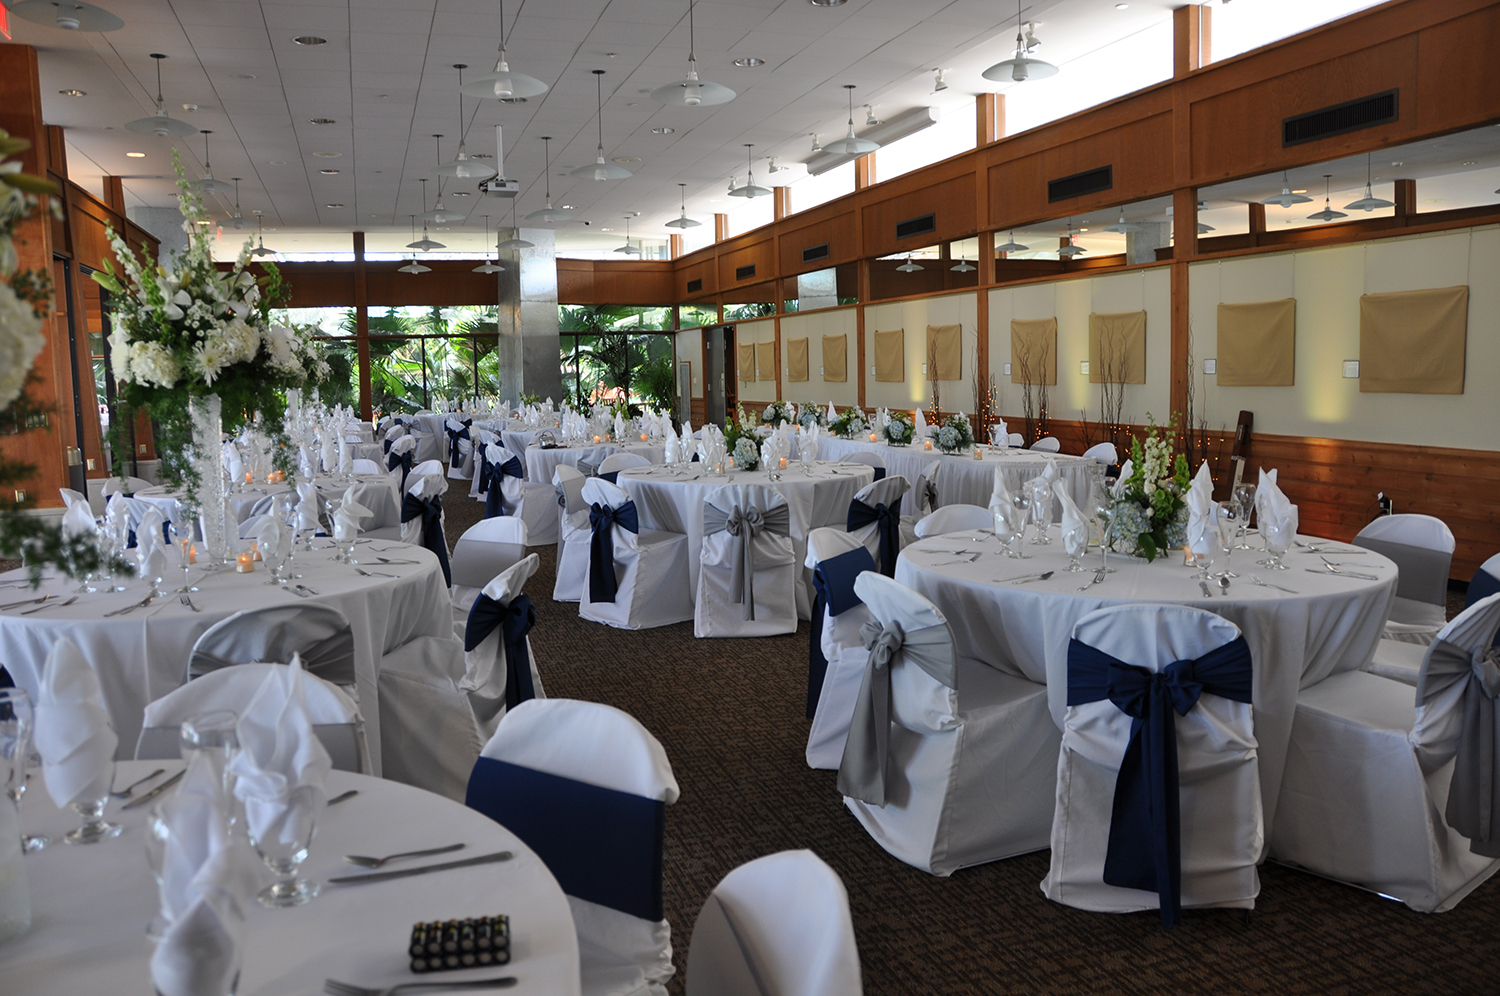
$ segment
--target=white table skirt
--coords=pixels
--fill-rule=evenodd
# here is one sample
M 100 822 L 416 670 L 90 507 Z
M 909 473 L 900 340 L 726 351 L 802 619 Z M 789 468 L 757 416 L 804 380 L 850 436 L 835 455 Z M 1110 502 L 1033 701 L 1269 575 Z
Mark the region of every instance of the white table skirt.
M 320 817 L 304 872 L 313 882 L 361 870 L 342 861 L 344 853 L 380 855 L 464 841 L 464 851 L 395 866 L 399 868 L 509 850 L 516 856 L 510 861 L 366 885 L 323 885 L 322 895 L 295 909 L 267 909 L 247 898 L 247 926 L 238 990 L 239 996 L 300 996 L 320 992 L 327 977 L 374 988 L 412 981 L 460 981 L 510 975 L 519 981 L 508 993 L 571 996 L 580 992 L 579 955 L 575 928 L 566 896 L 541 860 L 511 832 L 482 814 L 437 795 L 398 783 L 334 770 L 326 782 L 330 796 L 355 788 L 360 794 L 329 809 Z M 77 815 L 56 809 L 37 773 L 22 806 L 26 832 L 49 834 L 54 843 L 24 860 L 34 918 L 30 932 L 0 948 L 6 996 L 76 996 L 88 993 L 152 993 L 149 964 L 154 948 L 144 929 L 156 912 L 158 891 L 145 860 L 144 835 L 149 806 L 123 812 L 113 799 L 105 817 L 125 828 L 121 837 L 90 846 L 67 846 L 60 837 L 79 823 Z M 512 960 L 508 965 L 420 975 L 410 972 L 406 949 L 414 923 L 499 914 L 511 918 Z M 181 762 L 131 762 L 118 765 L 115 784 L 125 785 L 159 767 L 177 770 Z
M 1016 492 L 1024 482 L 1040 475 L 1051 457 L 1076 503 L 1083 508 L 1089 497 L 1091 460 L 1072 456 L 1038 453 L 1026 450 L 979 447 L 983 459 L 975 460 L 972 450 L 958 455 L 944 454 L 935 449 L 928 452 L 919 445 L 894 447 L 886 443 L 870 443 L 867 438 L 824 437 L 819 439 L 819 458 L 843 460 L 853 453 L 863 451 L 873 452 L 884 460 L 889 474 L 904 476 L 914 485 L 932 461 L 940 459 L 942 466 L 938 481 L 939 505 L 970 504 L 986 507 L 993 489 L 993 476 L 996 466 L 1001 467 L 1008 488 Z M 910 492 L 903 500 L 902 513 L 915 514 L 914 494 Z
M 1240 575 L 1227 594 L 1205 597 L 1179 552 L 1150 563 L 1111 555 L 1110 564 L 1117 572 L 1082 592 L 1094 573 L 1067 573 L 1058 527 L 1053 526 L 1050 546 L 1024 545 L 1031 560 L 1006 559 L 992 534 L 975 544 L 972 532 L 930 538 L 908 546 L 898 560 L 896 579 L 932 600 L 948 619 L 960 655 L 1048 686 L 1049 707 L 1060 727 L 1066 705 L 1067 648 L 1076 621 L 1094 609 L 1124 603 L 1157 602 L 1188 605 L 1212 611 L 1240 627 L 1251 650 L 1255 673 L 1253 703 L 1266 827 L 1272 826 L 1299 691 L 1335 672 L 1360 668 L 1371 660 L 1394 598 L 1397 573 L 1394 563 L 1373 552 L 1336 558 L 1358 564 L 1347 569 L 1381 576 L 1378 582 L 1308 573 L 1304 568 L 1322 566 L 1318 556 L 1294 552 L 1285 558 L 1290 570 L 1273 572 L 1254 563 L 1266 557 L 1260 550 L 1234 552 L 1228 569 Z M 1048 580 L 1023 584 L 993 581 L 1049 570 L 1057 572 Z M 938 551 L 983 550 L 974 563 L 951 563 L 956 557 Z M 1253 584 L 1252 575 L 1299 593 L 1295 595 Z M 1096 550 L 1085 559 L 1091 567 L 1102 562 Z
M 622 444 L 610 442 L 589 445 L 563 446 L 547 449 L 533 446 L 526 449 L 524 457 L 527 480 L 550 484 L 556 467 L 560 465 L 577 466 L 580 461 L 587 461 L 596 465 L 612 453 L 623 452 L 640 455 L 653 464 L 663 464 L 664 450 L 662 445 L 636 441 Z
M 691 463 L 685 468 L 656 467 L 628 469 L 620 473 L 616 482 L 635 500 L 642 526 L 688 535 L 690 583 L 696 594 L 700 562 L 698 558 L 704 531 L 703 504 L 709 493 L 726 484 L 770 486 L 787 499 L 791 531 L 799 566 L 805 560 L 807 535 L 812 529 L 825 526 L 844 528 L 850 501 L 859 489 L 873 481 L 873 469 L 866 465 L 818 462 L 810 475 L 793 464 L 773 483 L 765 470 L 732 473 L 722 477 L 709 477 L 701 463 Z M 806 570 L 799 570 L 797 603 L 800 617 L 810 617 L 809 583 Z
M 96 669 L 119 741 L 117 758 L 133 758 L 145 706 L 184 684 L 192 645 L 209 627 L 240 610 L 305 601 L 265 583 L 270 575 L 259 563 L 255 572 L 241 575 L 229 568 L 206 576 L 195 568 L 190 575 L 202 590 L 190 596 L 201 611 L 195 613 L 170 592 L 181 584 L 181 570 L 171 568 L 161 587 L 168 595 L 146 608 L 108 619 L 103 614 L 143 599 L 147 586 L 139 579 L 129 579 L 126 593 L 80 595 L 74 604 L 47 608 L 32 615 L 19 615 L 23 607 L 0 612 L 0 659 L 18 684 L 35 698 L 49 651 L 62 636 L 72 640 Z M 371 551 L 378 550 L 391 559 L 420 561 L 414 565 L 368 565 L 364 569 L 399 577 L 363 576 L 335 561 L 327 539 L 318 539 L 316 552 L 297 554 L 292 570 L 305 576 L 298 582 L 319 593 L 307 599 L 335 607 L 350 620 L 355 642 L 356 685 L 375 773 L 380 771 L 378 672 L 384 654 L 420 636 L 452 637 L 452 617 L 448 591 L 435 555 L 422 548 L 384 541 L 357 544 L 355 559 L 372 560 Z M 44 582 L 37 593 L 71 597 L 78 584 L 62 579 Z M 19 601 L 30 589 L 9 589 L 15 595 L 0 602 Z M 1 575 L 2 580 L 22 580 L 24 570 Z

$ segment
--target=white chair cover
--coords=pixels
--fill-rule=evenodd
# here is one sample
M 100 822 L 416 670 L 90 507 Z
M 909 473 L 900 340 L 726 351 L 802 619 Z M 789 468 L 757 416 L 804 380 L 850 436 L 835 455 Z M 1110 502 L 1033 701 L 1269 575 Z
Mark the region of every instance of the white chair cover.
M 480 468 L 489 445 L 500 443 L 500 436 L 491 430 L 480 428 L 477 424 L 470 427 L 470 431 L 472 439 L 472 450 L 474 465 L 471 480 L 470 496 L 483 500 L 486 491 L 481 488 L 481 477 Z
M 147 705 L 135 757 L 142 760 L 180 757 L 180 726 L 187 719 L 208 711 L 226 710 L 239 714 L 265 681 L 271 668 L 286 667 L 283 663 L 247 663 L 205 674 Z M 308 673 L 305 679 L 306 702 L 316 735 L 328 751 L 335 769 L 360 773 L 371 770 L 362 718 L 355 700 L 338 686 Z
M 524 522 L 512 516 L 498 516 L 482 520 L 464 532 L 455 545 L 450 561 L 453 583 L 449 598 L 454 609 L 456 625 L 461 626 L 480 591 L 497 576 L 525 558 L 528 539 Z
M 606 456 L 600 463 L 598 469 L 598 475 L 615 484 L 616 476 L 622 470 L 637 467 L 649 466 L 650 462 L 647 458 L 639 454 L 624 452 L 614 452 Z
M 351 493 L 354 501 L 371 512 L 370 516 L 360 518 L 359 531 L 361 536 L 377 539 L 399 540 L 402 534 L 399 503 L 395 489 L 383 481 L 357 481 L 342 492 L 339 496 Z
M 870 571 L 859 576 L 855 587 L 874 619 L 861 630 L 865 645 L 871 649 L 838 776 L 845 803 L 878 844 L 900 860 L 942 877 L 964 867 L 1047 847 L 1052 819 L 1055 769 L 1052 760 L 1061 738 L 1048 710 L 1046 686 L 1002 673 L 976 661 L 955 659 L 951 632 L 941 612 L 921 595 L 882 575 Z M 889 686 L 885 755 L 879 753 L 881 683 Z
M 704 499 L 704 533 L 699 554 L 700 564 L 694 615 L 694 633 L 698 638 L 767 636 L 797 631 L 796 583 L 797 561 L 786 498 L 774 489 L 763 485 L 727 485 L 710 492 Z
M 448 485 L 440 467 L 435 471 L 422 474 L 417 473 L 424 465 L 419 465 L 413 471 L 408 481 L 407 494 L 425 498 L 439 497 L 448 491 Z M 419 517 L 400 523 L 400 542 L 423 546 L 423 520 Z M 440 520 L 446 524 L 445 512 Z
M 447 436 L 431 433 L 422 430 L 418 424 L 414 424 L 409 429 L 409 435 L 417 441 L 416 458 L 417 462 L 435 461 L 441 463 L 447 455 Z
M 367 474 L 371 475 L 381 473 L 381 469 L 375 461 L 365 458 L 354 458 L 352 461 L 352 473 L 357 474 Z
M 687 537 L 682 534 L 644 528 L 635 533 L 617 522 L 610 531 L 617 591 L 613 602 L 591 598 L 593 566 L 591 527 L 590 556 L 580 601 L 580 614 L 583 618 L 620 628 L 643 629 L 683 622 L 694 617 L 693 594 L 689 578 Z M 595 476 L 585 481 L 581 494 L 591 507 L 591 516 L 600 508 L 620 509 L 634 504 L 627 492 Z
M 884 478 L 887 465 L 881 456 L 871 451 L 855 451 L 843 457 L 841 462 L 864 464 L 876 469 L 876 476 L 877 480 Z
M 686 996 L 858 996 L 862 993 L 860 963 L 845 889 L 836 872 L 809 850 L 789 850 L 756 859 L 731 871 L 710 894 L 695 922 L 687 961 Z
M 905 477 L 897 475 L 873 482 L 857 492 L 850 506 L 850 521 L 854 520 L 860 503 L 885 519 L 868 522 L 846 529 L 851 534 L 858 538 L 870 551 L 882 573 L 892 577 L 895 570 L 895 560 L 900 550 L 912 537 L 904 535 L 900 527 L 900 506 L 902 498 L 909 489 L 910 483 Z M 888 523 L 893 523 L 891 538 L 881 540 Z M 886 506 L 887 512 L 878 512 L 881 505 Z
M 1055 453 L 1060 451 L 1060 442 L 1054 437 L 1048 435 L 1037 440 L 1031 445 L 1030 449 L 1035 451 L 1044 452 L 1053 452 Z
M 82 502 L 86 507 L 90 504 L 87 496 L 75 490 L 64 488 L 59 488 L 59 492 L 65 505 L 65 508 L 70 508 L 77 502 Z
M 445 455 L 448 462 L 447 477 L 454 479 L 470 480 L 474 475 L 474 447 L 472 426 L 466 426 L 462 420 L 457 418 L 447 418 L 444 423 L 445 433 Z M 459 460 L 455 463 L 452 459 L 452 446 L 455 434 L 460 434 L 456 441 L 459 449 Z M 462 438 L 467 429 L 467 438 Z
M 414 466 L 406 481 L 405 492 L 410 492 L 416 479 L 434 475 L 444 476 L 444 466 L 439 460 L 419 460 Z
M 1354 545 L 1373 550 L 1395 561 L 1399 569 L 1398 588 L 1384 636 L 1389 639 L 1425 645 L 1431 642 L 1446 621 L 1447 583 L 1456 542 L 1451 530 L 1439 518 L 1418 514 L 1398 514 L 1378 518 L 1360 530 L 1353 541 Z
M 1015 432 L 1008 433 L 1008 443 L 1010 448 L 1023 448 L 1026 446 L 1024 437 L 1021 433 Z
M 1247 681 L 1242 702 L 1205 690 L 1184 716 L 1173 711 L 1180 801 L 1181 907 L 1222 906 L 1252 908 L 1260 887 L 1256 867 L 1265 836 L 1258 770 L 1258 753 Z M 1057 767 L 1057 800 L 1051 835 L 1052 863 L 1041 888 L 1050 900 L 1099 912 L 1126 912 L 1163 907 L 1157 892 L 1105 884 L 1104 877 L 1121 762 L 1132 739 L 1133 718 L 1107 697 L 1067 707 Z M 1071 639 L 1138 670 L 1157 674 L 1177 662 L 1193 661 L 1241 639 L 1239 628 L 1221 617 L 1202 610 L 1170 605 L 1122 605 L 1092 611 L 1075 625 Z M 1163 909 L 1164 920 L 1175 920 L 1175 911 Z
M 289 661 L 294 654 L 300 656 L 305 672 L 333 684 L 348 687 L 356 684 L 354 638 L 350 622 L 337 608 L 316 602 L 305 601 L 236 612 L 212 626 L 197 639 L 190 654 L 186 675 L 188 682 L 220 669 L 252 663 Z
M 587 477 L 576 468 L 565 464 L 558 464 L 554 470 L 553 485 L 558 497 L 559 535 L 556 575 L 553 597 L 556 601 L 576 602 L 581 600 L 588 565 L 591 534 L 588 503 L 583 500 L 582 489 Z
M 994 523 L 993 517 L 987 508 L 966 504 L 955 504 L 940 508 L 919 520 L 915 526 L 915 538 L 921 538 L 980 529 L 991 529 Z
M 117 493 L 132 495 L 137 492 L 152 487 L 150 482 L 138 477 L 125 476 L 127 477 L 111 477 L 106 479 L 102 487 L 102 493 L 107 497 Z
M 849 726 L 869 657 L 861 635 L 862 626 L 873 618 L 865 604 L 858 602 L 835 614 L 833 605 L 824 606 L 819 644 L 826 666 L 814 697 L 814 688 L 809 687 L 809 708 L 811 723 L 805 755 L 809 768 L 836 770 L 842 758 Z M 823 562 L 860 550 L 869 556 L 862 543 L 852 535 L 834 528 L 821 527 L 809 533 L 805 567 L 815 574 Z
M 1415 695 L 1411 687 L 1360 671 L 1340 672 L 1300 692 L 1271 841 L 1273 858 L 1397 899 L 1419 912 L 1447 912 L 1500 868 L 1500 824 L 1497 801 L 1496 690 L 1500 688 L 1500 653 L 1493 645 L 1500 626 L 1500 594 L 1475 603 L 1443 628 L 1425 653 Z
M 482 757 L 669 805 L 681 794 L 662 745 L 635 718 L 608 705 L 564 699 L 535 699 L 509 711 L 482 752 Z M 670 925 L 666 919 L 649 920 L 572 895 L 568 896 L 579 941 L 584 996 L 665 995 L 665 984 L 673 973 Z M 467 804 L 486 811 L 472 789 L 479 776 L 478 765 Z
M 1102 442 L 1090 447 L 1083 453 L 1083 457 L 1105 465 L 1113 465 L 1119 463 L 1117 449 L 1112 442 Z
M 466 652 L 463 633 L 453 639 L 433 637 L 418 638 L 383 656 L 378 680 L 383 776 L 463 801 L 473 765 L 506 711 L 509 661 L 502 628 L 495 628 Z M 511 605 L 540 564 L 536 554 L 531 554 L 498 574 L 483 587 L 483 594 L 503 606 Z M 545 696 L 528 637 L 524 637 L 533 697 Z
M 551 484 L 543 481 L 531 481 L 507 475 L 499 475 L 506 514 L 521 518 L 527 527 L 529 543 L 534 546 L 555 545 L 559 539 L 556 494 Z M 518 455 L 502 446 L 492 445 L 485 451 L 493 464 L 501 465 L 516 457 L 525 465 L 524 455 Z

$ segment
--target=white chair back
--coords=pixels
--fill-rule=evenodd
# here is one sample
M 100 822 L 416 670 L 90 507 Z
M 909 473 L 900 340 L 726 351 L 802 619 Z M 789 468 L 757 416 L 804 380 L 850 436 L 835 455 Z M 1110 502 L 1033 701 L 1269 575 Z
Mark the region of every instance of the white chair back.
M 622 470 L 637 467 L 650 466 L 650 461 L 642 455 L 626 452 L 615 452 L 608 455 L 599 465 L 598 472 L 600 476 L 615 474 Z
M 351 466 L 353 474 L 377 474 L 381 472 L 379 465 L 373 460 L 365 458 L 353 458 Z
M 888 467 L 880 455 L 870 451 L 855 451 L 843 457 L 841 462 L 864 464 L 883 471 Z
M 1456 543 L 1452 532 L 1443 521 L 1433 516 L 1417 514 L 1398 514 L 1378 518 L 1361 529 L 1353 541 L 1354 545 L 1372 550 L 1395 561 L 1399 569 L 1396 598 L 1391 610 L 1391 621 L 1398 628 L 1404 626 L 1426 628 L 1425 642 L 1446 620 L 1447 584 Z
M 1042 452 L 1060 452 L 1060 442 L 1054 437 L 1050 436 L 1046 436 L 1039 439 L 1032 444 L 1030 448 L 1032 450 Z
M 848 531 L 859 538 L 871 552 L 881 571 L 889 575 L 894 575 L 895 562 L 904 541 L 900 527 L 899 512 L 901 499 L 909 489 L 909 483 L 904 476 L 895 475 L 876 481 L 860 489 L 852 500 L 849 514 L 845 520 Z M 849 523 L 859 511 L 857 503 L 862 503 L 879 515 L 879 506 L 884 505 L 887 510 L 885 520 L 871 521 L 848 528 Z
M 904 476 L 896 475 L 875 481 L 856 492 L 855 500 L 860 500 L 873 507 L 877 503 L 895 507 L 910 488 L 910 483 Z
M 915 527 L 916 536 L 920 538 L 979 529 L 987 529 L 993 527 L 993 518 L 987 508 L 966 504 L 957 504 L 942 507 L 918 521 Z
M 583 500 L 582 491 L 587 476 L 575 467 L 565 464 L 558 464 L 554 470 L 553 481 L 554 487 L 561 489 L 563 496 L 563 506 L 565 513 L 570 516 L 588 510 L 588 504 Z
M 1008 434 L 1008 443 L 1010 448 L 1025 448 L 1025 438 L 1021 433 L 1013 432 Z
M 106 496 L 118 493 L 131 494 L 152 487 L 151 483 L 141 478 L 126 476 L 125 478 L 113 477 L 106 479 L 103 486 L 102 493 Z
M 925 516 L 939 508 L 938 487 L 938 476 L 942 466 L 941 459 L 930 462 L 918 477 L 913 487 L 914 504 L 917 516 Z
M 480 521 L 465 531 L 455 545 L 450 561 L 454 587 L 484 588 L 498 575 L 526 558 L 527 528 L 523 520 L 514 516 L 496 516 Z
M 75 490 L 60 487 L 59 491 L 66 508 L 70 508 L 77 502 L 81 502 L 86 506 L 90 505 L 87 496 Z
M 1484 680 L 1500 678 L 1500 650 L 1495 649 L 1496 636 L 1500 631 L 1500 593 L 1478 601 L 1445 625 L 1427 648 L 1417 677 L 1417 718 L 1410 738 L 1426 771 L 1438 770 L 1459 752 L 1464 739 L 1466 721 L 1474 724 L 1476 735 L 1485 710 L 1496 715 L 1496 699 L 1482 689 Z M 1484 765 L 1483 755 L 1467 759 Z M 1465 714 L 1474 711 L 1473 720 Z M 1494 779 L 1500 784 L 1500 773 Z M 1500 839 L 1500 826 L 1495 835 Z
M 493 735 L 507 708 L 506 691 L 508 682 L 507 669 L 513 664 L 508 659 L 501 628 L 497 627 L 471 650 L 465 651 L 465 676 L 460 686 L 466 690 L 477 727 L 486 741 Z M 524 586 L 540 567 L 538 554 L 529 554 L 499 572 L 483 586 L 483 595 L 503 605 L 508 605 L 524 593 Z M 543 697 L 543 690 L 528 636 L 526 666 L 534 697 Z
M 784 495 L 767 485 L 729 485 L 717 487 L 705 496 L 703 510 L 704 530 L 699 553 L 700 568 L 695 609 L 695 635 L 699 637 L 769 635 L 797 630 L 796 583 L 797 558 L 791 531 L 790 513 Z
M 350 621 L 337 608 L 317 602 L 306 601 L 295 604 L 270 606 L 237 612 L 213 625 L 198 638 L 191 651 L 186 674 L 189 681 L 228 667 L 267 662 L 286 663 L 294 654 L 301 657 L 304 669 L 311 675 L 338 685 L 351 686 L 355 684 L 354 639 Z
M 434 476 L 443 476 L 444 472 L 442 463 L 437 460 L 426 460 L 416 464 L 407 479 L 406 490 L 409 494 L 415 486 L 415 482 L 423 478 Z
M 481 756 L 605 788 L 671 804 L 676 802 L 681 792 L 662 744 L 636 718 L 610 705 L 567 699 L 534 699 L 510 710 L 483 750 Z
M 696 920 L 688 956 L 685 991 L 690 996 L 857 996 L 862 993 L 860 965 L 846 891 L 837 874 L 809 850 L 793 850 L 767 855 L 732 870 L 711 893 Z
M 1112 442 L 1101 442 L 1089 448 L 1083 453 L 1083 457 L 1105 465 L 1113 465 L 1119 462 L 1117 450 Z
M 869 609 L 861 603 L 837 615 L 825 614 L 822 638 L 824 656 L 831 661 L 843 650 L 863 649 L 860 633 L 861 626 L 872 618 Z M 808 535 L 806 556 L 804 566 L 814 572 L 822 562 L 842 555 L 864 546 L 854 535 L 831 527 L 821 527 L 813 530 Z

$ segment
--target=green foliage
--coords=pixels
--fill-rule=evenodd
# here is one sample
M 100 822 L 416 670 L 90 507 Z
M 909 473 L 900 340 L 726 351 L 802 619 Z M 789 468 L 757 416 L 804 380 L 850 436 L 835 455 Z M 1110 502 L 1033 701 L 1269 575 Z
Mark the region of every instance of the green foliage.
M 647 404 L 661 410 L 674 410 L 676 405 L 676 385 L 672 359 L 668 355 L 649 360 L 641 369 L 637 379 L 638 392 L 645 398 Z

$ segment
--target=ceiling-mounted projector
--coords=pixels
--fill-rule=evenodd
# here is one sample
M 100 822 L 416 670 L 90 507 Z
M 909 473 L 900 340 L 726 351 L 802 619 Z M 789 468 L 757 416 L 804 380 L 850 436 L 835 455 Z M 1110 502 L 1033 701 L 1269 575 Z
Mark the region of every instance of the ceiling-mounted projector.
M 483 195 L 491 197 L 508 198 L 513 198 L 517 196 L 519 191 L 519 185 L 518 181 L 496 176 L 478 183 L 478 188 Z

